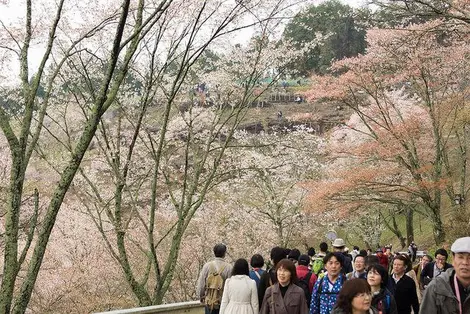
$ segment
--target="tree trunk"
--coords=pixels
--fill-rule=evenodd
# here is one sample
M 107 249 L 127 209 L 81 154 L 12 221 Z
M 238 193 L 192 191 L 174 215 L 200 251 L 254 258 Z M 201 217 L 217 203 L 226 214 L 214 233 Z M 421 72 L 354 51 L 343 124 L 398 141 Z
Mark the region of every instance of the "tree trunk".
M 392 221 L 391 222 L 392 224 L 389 223 L 382 214 L 380 214 L 386 227 L 397 237 L 400 242 L 401 248 L 405 247 L 405 238 L 402 234 L 402 233 L 399 229 L 395 216 L 397 212 L 391 209 L 389 209 L 390 216 Z
M 433 212 L 433 216 L 432 214 L 431 220 L 433 227 L 433 234 L 434 240 L 436 245 L 439 245 L 445 241 L 445 233 L 443 223 L 440 214 L 440 210 L 438 209 L 434 211 Z
M 406 212 L 406 229 L 407 241 L 406 245 L 410 245 L 411 242 L 414 241 L 414 225 L 413 220 L 414 212 L 414 208 L 410 207 L 407 207 Z
M 404 248 L 406 245 L 405 238 L 399 228 L 398 224 L 397 224 L 395 216 L 392 216 L 392 219 L 393 229 L 390 229 L 396 236 L 400 242 L 401 247 Z

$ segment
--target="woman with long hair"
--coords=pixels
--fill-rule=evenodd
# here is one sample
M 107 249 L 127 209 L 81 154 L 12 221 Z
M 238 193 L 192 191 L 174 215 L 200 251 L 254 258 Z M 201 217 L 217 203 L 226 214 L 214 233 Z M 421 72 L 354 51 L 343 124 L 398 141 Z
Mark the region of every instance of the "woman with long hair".
M 220 310 L 219 314 L 258 314 L 259 310 L 257 289 L 256 284 L 249 276 L 249 268 L 247 260 L 243 259 L 238 259 L 235 263 L 233 268 L 231 277 L 225 281 Z
M 371 307 L 372 296 L 371 293 L 371 288 L 365 279 L 355 278 L 354 279 L 348 280 L 344 283 L 339 293 L 337 298 L 337 302 L 331 314 L 375 314 L 378 312 Z
M 276 264 L 277 284 L 276 282 L 267 289 L 263 299 L 262 306 L 260 312 L 262 314 L 308 314 L 308 308 L 304 290 L 300 287 L 296 285 L 297 279 L 295 264 L 290 259 L 283 259 Z

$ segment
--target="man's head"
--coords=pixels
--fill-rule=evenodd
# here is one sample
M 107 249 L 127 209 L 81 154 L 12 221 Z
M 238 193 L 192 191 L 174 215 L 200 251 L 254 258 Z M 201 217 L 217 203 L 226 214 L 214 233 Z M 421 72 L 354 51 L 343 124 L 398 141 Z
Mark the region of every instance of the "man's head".
M 327 252 L 328 250 L 328 244 L 325 242 L 321 242 L 319 246 L 320 250 L 323 252 Z
M 393 261 L 393 273 L 394 273 L 399 276 L 403 275 L 410 270 L 411 266 L 411 264 L 409 258 L 404 255 L 399 254 L 401 255 L 396 256 Z
M 357 272 L 363 272 L 365 269 L 365 257 L 361 255 L 356 255 L 354 259 L 354 267 Z
M 467 287 L 470 283 L 470 237 L 464 237 L 458 239 L 452 244 L 451 249 L 453 256 L 453 266 L 455 270 L 455 273 L 458 279 Z
M 264 265 L 264 259 L 262 255 L 258 254 L 255 254 L 251 257 L 250 264 L 253 268 L 262 268 Z
M 365 268 L 368 269 L 369 267 L 370 266 L 374 264 L 379 264 L 379 258 L 375 255 L 367 255 L 365 258 Z
M 221 258 L 225 257 L 226 252 L 226 248 L 227 249 L 225 244 L 219 243 L 220 244 L 216 244 L 213 249 L 215 257 L 217 257 Z
M 442 248 L 439 249 L 435 251 L 435 261 L 436 265 L 439 269 L 443 269 L 447 260 L 448 256 L 448 254 L 446 250 Z
M 330 252 L 323 258 L 323 262 L 327 271 L 328 275 L 333 278 L 335 278 L 339 275 L 344 263 L 343 255 L 342 254 L 338 252 L 333 253 Z
M 353 250 L 355 251 L 359 251 L 359 247 L 355 245 L 354 247 L 353 245 Z
M 383 254 L 383 250 L 380 248 L 379 247 L 376 251 L 376 255 L 378 256 L 382 256 Z
M 281 260 L 285 258 L 286 258 L 286 252 L 284 248 L 279 247 L 276 247 L 272 248 L 270 253 L 270 257 L 274 265 L 275 265 Z
M 310 247 L 307 252 L 308 256 L 313 257 L 316 253 L 314 248 L 312 247 Z
M 301 254 L 300 250 L 299 250 L 295 248 L 291 250 L 288 255 L 288 259 L 292 260 L 294 263 L 297 262 L 298 259 Z
M 299 256 L 298 261 L 298 265 L 308 266 L 310 262 L 310 257 L 307 255 L 303 254 Z
M 432 262 L 433 259 L 432 258 L 430 255 L 427 254 L 423 256 L 420 262 L 421 266 L 421 268 L 424 268 L 428 263 Z
M 336 252 L 343 252 L 345 247 L 345 243 L 343 239 L 341 238 L 336 238 L 333 243 L 332 245 L 333 247 L 333 251 Z

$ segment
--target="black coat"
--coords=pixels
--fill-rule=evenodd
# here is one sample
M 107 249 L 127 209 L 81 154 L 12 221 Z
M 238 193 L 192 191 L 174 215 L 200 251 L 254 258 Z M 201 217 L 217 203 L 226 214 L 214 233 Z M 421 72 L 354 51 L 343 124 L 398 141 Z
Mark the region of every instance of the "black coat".
M 342 272 L 345 274 L 349 273 L 353 271 L 352 263 L 352 259 L 350 255 L 349 254 L 343 253 L 343 261 Z
M 274 267 L 263 273 L 260 278 L 260 282 L 258 288 L 258 293 L 259 307 L 261 308 L 265 293 L 268 287 L 275 283 L 277 283 L 277 275 Z
M 398 314 L 410 314 L 413 307 L 413 313 L 419 313 L 419 303 L 416 290 L 416 286 L 414 280 L 407 275 L 403 275 L 396 284 L 395 280 L 391 277 L 388 282 L 388 288 L 394 297 L 397 306 Z
M 426 287 L 433 278 L 434 274 L 434 270 L 435 262 L 431 262 L 431 263 L 426 264 L 422 271 L 421 270 L 420 279 L 420 283 L 424 285 Z M 447 269 L 452 268 L 452 265 L 448 263 L 445 263 L 444 268 L 444 273 Z

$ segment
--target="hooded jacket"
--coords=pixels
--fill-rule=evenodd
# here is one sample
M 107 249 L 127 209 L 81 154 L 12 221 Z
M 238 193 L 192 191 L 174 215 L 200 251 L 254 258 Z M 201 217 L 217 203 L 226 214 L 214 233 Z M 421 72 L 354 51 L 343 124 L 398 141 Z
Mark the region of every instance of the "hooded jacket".
M 454 293 L 451 286 L 451 277 L 455 276 L 455 272 L 453 268 L 451 268 L 441 274 L 433 280 L 432 280 L 425 292 L 419 313 L 426 314 L 460 314 L 459 307 L 457 298 Z M 462 300 L 462 313 L 466 314 L 470 313 L 470 295 L 464 300 Z

